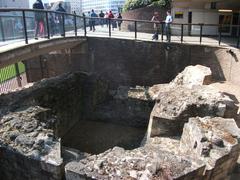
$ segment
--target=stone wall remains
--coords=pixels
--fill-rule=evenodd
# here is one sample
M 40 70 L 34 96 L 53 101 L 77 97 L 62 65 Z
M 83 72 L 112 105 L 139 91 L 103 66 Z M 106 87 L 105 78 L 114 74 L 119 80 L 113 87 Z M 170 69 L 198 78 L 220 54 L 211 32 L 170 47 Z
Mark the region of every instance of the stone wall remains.
M 211 47 L 199 45 L 178 44 L 172 43 L 171 44 L 142 41 L 89 37 L 88 37 L 86 42 L 74 48 L 68 49 L 64 51 L 55 51 L 49 54 L 41 56 L 41 62 L 38 58 L 26 61 L 28 72 L 28 79 L 30 82 L 39 80 L 45 77 L 50 77 L 58 75 L 64 72 L 72 72 L 80 70 L 85 72 L 94 73 L 107 79 L 111 82 L 111 85 L 117 88 L 118 85 L 134 86 L 138 85 L 146 86 L 150 86 L 161 83 L 167 83 L 174 79 L 187 65 L 196 65 L 198 64 L 210 67 L 213 81 L 223 81 L 227 80 L 236 84 L 240 84 L 238 74 L 240 67 L 239 58 L 240 60 L 240 51 L 236 49 L 231 50 L 224 48 Z

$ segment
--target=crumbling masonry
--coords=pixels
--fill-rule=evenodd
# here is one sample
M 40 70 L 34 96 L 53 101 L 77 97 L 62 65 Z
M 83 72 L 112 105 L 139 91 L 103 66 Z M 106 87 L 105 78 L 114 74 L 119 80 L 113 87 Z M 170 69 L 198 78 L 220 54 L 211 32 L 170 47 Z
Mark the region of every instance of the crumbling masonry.
M 67 180 L 94 179 L 122 179 L 159 180 L 176 179 L 217 180 L 229 178 L 240 154 L 240 132 L 233 118 L 237 112 L 237 108 L 232 100 L 227 96 L 211 87 L 211 72 L 209 68 L 197 65 L 188 67 L 168 84 L 161 84 L 150 87 L 120 87 L 116 89 L 111 89 L 107 80 L 96 76 L 82 73 L 67 74 L 39 82 L 29 88 L 0 96 L 0 169 L 1 179 L 38 179 L 42 180 L 51 179 L 61 180 L 64 176 Z M 114 147 L 97 155 L 92 155 L 72 149 L 62 147 L 61 139 L 80 119 L 96 120 L 137 127 L 149 125 L 145 137 L 142 141 L 142 145 L 132 150 L 126 150 L 120 147 Z

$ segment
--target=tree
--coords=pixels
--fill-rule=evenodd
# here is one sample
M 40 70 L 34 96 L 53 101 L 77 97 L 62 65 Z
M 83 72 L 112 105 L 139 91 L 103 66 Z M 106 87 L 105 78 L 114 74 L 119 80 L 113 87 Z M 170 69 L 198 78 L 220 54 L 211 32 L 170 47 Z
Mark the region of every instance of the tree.
M 140 8 L 150 6 L 154 6 L 164 8 L 170 8 L 171 6 L 171 0 L 127 0 L 125 3 L 123 10 L 126 11 Z

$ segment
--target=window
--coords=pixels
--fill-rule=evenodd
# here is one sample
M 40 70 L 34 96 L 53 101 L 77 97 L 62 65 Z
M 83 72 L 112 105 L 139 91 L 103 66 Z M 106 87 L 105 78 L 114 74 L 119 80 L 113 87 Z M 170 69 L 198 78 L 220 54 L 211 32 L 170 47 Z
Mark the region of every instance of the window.
M 183 19 L 183 12 L 175 12 L 175 18 L 178 19 Z

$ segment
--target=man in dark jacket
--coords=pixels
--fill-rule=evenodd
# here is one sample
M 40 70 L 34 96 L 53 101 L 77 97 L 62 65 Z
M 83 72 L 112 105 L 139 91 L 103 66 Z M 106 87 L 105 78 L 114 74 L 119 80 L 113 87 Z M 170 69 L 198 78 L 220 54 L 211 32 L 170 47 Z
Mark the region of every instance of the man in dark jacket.
M 64 36 L 65 34 L 63 25 L 65 24 L 63 24 L 64 18 L 64 14 L 61 14 L 66 12 L 66 11 L 62 6 L 62 5 L 60 2 L 57 10 L 55 11 L 60 12 L 62 13 L 57 13 L 57 17 L 59 21 L 59 29 L 61 36 Z
M 44 13 L 42 12 L 35 12 L 35 24 L 36 22 L 35 27 L 36 25 L 35 30 L 35 39 L 39 39 L 38 38 L 39 31 L 44 34 Z M 40 9 L 40 10 L 42 9 L 43 11 L 44 7 L 43 4 L 41 0 L 36 0 L 36 1 L 33 5 L 33 9 Z M 41 29 L 42 31 L 42 32 L 40 31 Z
M 101 17 L 100 22 L 102 28 L 104 23 L 104 17 L 105 15 L 102 10 L 99 15 L 100 19 Z

